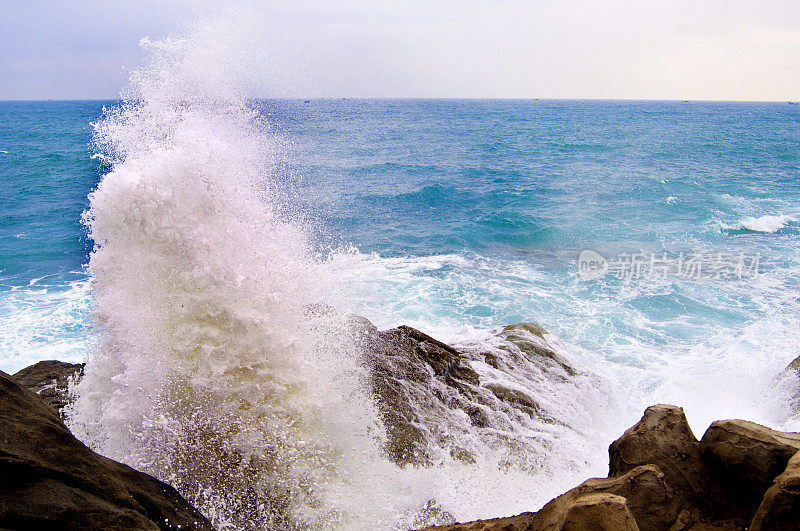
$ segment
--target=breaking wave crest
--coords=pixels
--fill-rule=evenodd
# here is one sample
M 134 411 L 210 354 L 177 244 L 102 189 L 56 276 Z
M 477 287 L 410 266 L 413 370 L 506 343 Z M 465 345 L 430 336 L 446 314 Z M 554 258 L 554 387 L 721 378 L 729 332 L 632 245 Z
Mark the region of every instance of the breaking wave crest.
M 347 484 L 346 460 L 355 456 L 378 459 L 381 429 L 360 379 L 364 378 L 346 341 L 325 339 L 335 325 L 333 318 L 316 317 L 305 309 L 324 298 L 328 286 L 319 266 L 311 258 L 303 227 L 282 214 L 269 178 L 275 148 L 224 61 L 210 52 L 207 38 L 224 39 L 232 29 L 222 20 L 197 27 L 184 38 L 144 43 L 154 52 L 151 62 L 132 76 L 130 91 L 121 107 L 109 110 L 96 128 L 95 140 L 111 167 L 90 197 L 90 208 L 83 218 L 96 245 L 90 260 L 99 346 L 88 365 L 72 415 L 75 432 L 111 458 L 120 459 L 172 483 L 222 529 L 321 527 L 359 516 L 343 496 L 331 504 L 332 485 Z M 351 499 L 358 499 L 358 486 L 348 489 Z
M 794 216 L 780 214 L 782 215 L 766 215 L 759 217 L 746 217 L 735 223 L 731 224 L 721 224 L 722 229 L 731 232 L 749 232 L 768 233 L 770 234 L 779 232 L 795 224 L 800 220 Z
M 341 259 L 315 260 L 305 225 L 280 198 L 284 196 L 275 168 L 279 147 L 248 96 L 247 63 L 241 56 L 257 28 L 237 20 L 215 19 L 195 26 L 184 37 L 142 42 L 151 51 L 152 59 L 134 74 L 123 104 L 107 111 L 94 132 L 98 151 L 110 168 L 91 196 L 84 220 L 95 246 L 90 258 L 96 342 L 69 416 L 73 433 L 99 451 L 171 483 L 221 529 L 405 528 L 439 522 L 448 513 L 461 520 L 530 510 L 576 480 L 599 452 L 592 424 L 575 432 L 572 421 L 586 422 L 608 391 L 604 380 L 572 369 L 567 359 L 550 368 L 530 362 L 521 348 L 487 337 L 482 346 L 464 345 L 465 358 L 481 379 L 470 392 L 486 400 L 488 424 L 478 431 L 460 410 L 422 411 L 426 404 L 412 402 L 420 426 L 430 431 L 450 426 L 470 452 L 469 462 L 443 453 L 424 465 L 400 467 L 386 456 L 387 429 L 378 406 L 370 372 L 349 317 L 325 306 L 337 298 L 337 282 L 348 282 L 336 268 Z M 516 445 L 514 459 L 493 454 L 502 440 Z M 560 452 L 557 459 L 544 459 L 544 452 Z M 496 367 L 485 361 L 500 356 Z M 562 358 L 545 348 L 546 357 Z

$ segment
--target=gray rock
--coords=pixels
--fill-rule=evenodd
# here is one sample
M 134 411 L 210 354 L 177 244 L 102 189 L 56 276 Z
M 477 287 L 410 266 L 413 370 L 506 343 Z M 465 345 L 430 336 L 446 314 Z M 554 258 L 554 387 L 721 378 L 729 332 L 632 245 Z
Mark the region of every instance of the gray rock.
M 516 425 L 533 419 L 552 424 L 558 423 L 551 411 L 537 401 L 533 392 L 538 387 L 534 380 L 524 380 L 528 388 L 513 382 L 525 379 L 525 370 L 533 371 L 540 379 L 563 382 L 578 371 L 568 364 L 543 337 L 544 329 L 532 323 L 507 326 L 494 337 L 496 352 L 486 352 L 483 345 L 453 347 L 411 327 L 403 326 L 380 332 L 364 318 L 351 318 L 350 322 L 360 343 L 370 374 L 374 394 L 388 434 L 387 455 L 400 466 L 428 466 L 448 456 L 466 463 L 476 461 L 471 448 L 462 446 L 459 440 L 472 439 L 492 440 L 496 446 L 510 448 L 508 455 L 519 454 L 519 446 L 525 443 L 512 437 Z M 493 367 L 495 374 L 490 378 L 483 378 L 475 368 L 476 364 Z

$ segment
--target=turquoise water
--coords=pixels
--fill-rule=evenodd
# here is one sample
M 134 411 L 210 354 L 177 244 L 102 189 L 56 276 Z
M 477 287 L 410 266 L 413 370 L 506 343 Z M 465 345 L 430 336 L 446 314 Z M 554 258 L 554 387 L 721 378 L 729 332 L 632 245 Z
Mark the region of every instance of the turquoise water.
M 488 329 L 515 321 L 535 320 L 559 336 L 586 366 L 616 382 L 627 422 L 654 400 L 683 404 L 696 425 L 719 416 L 741 416 L 779 426 L 792 426 L 791 414 L 770 394 L 772 377 L 800 352 L 800 251 L 800 107 L 779 103 L 712 103 L 577 101 L 280 100 L 262 102 L 263 115 L 281 145 L 274 171 L 295 217 L 302 218 L 314 237 L 319 256 L 344 283 L 337 305 L 364 315 L 384 327 L 407 323 L 447 340 L 477 338 Z M 89 284 L 83 269 L 91 246 L 79 219 L 104 168 L 92 157 L 90 123 L 100 117 L 104 102 L 4 102 L 0 104 L 0 172 L 3 186 L 0 226 L 0 369 L 12 372 L 41 358 L 83 360 L 91 342 Z M 576 260 L 583 249 L 595 250 L 613 263 L 624 253 L 656 254 L 674 266 L 682 254 L 707 259 L 705 275 L 642 275 L 581 280 Z M 759 274 L 731 275 L 740 259 L 749 267 L 757 260 Z M 727 269 L 717 279 L 710 264 L 721 252 Z

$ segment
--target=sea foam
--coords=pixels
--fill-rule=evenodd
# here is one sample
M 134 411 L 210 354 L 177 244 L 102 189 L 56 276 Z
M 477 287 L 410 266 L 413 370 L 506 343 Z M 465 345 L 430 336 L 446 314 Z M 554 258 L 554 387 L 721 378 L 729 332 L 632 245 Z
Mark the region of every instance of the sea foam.
M 735 223 L 729 224 L 721 223 L 722 229 L 730 231 L 745 231 L 767 233 L 775 233 L 780 231 L 793 224 L 799 222 L 796 216 L 780 214 L 781 215 L 766 215 L 759 217 L 746 217 Z

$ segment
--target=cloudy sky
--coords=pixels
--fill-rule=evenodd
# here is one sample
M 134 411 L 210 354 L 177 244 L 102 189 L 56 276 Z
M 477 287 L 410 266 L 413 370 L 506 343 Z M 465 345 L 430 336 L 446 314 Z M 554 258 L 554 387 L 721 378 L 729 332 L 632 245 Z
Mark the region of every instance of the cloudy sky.
M 257 52 L 262 96 L 327 97 L 467 97 L 784 100 L 800 100 L 800 3 L 796 0 L 457 0 L 295 0 L 250 2 L 243 0 L 232 6 L 248 12 L 262 34 Z M 197 18 L 219 10 L 220 1 L 78 1 L 0 0 L 0 99 L 73 99 L 117 97 L 129 73 L 142 59 L 144 51 L 137 45 L 142 37 L 159 38 L 177 31 Z

